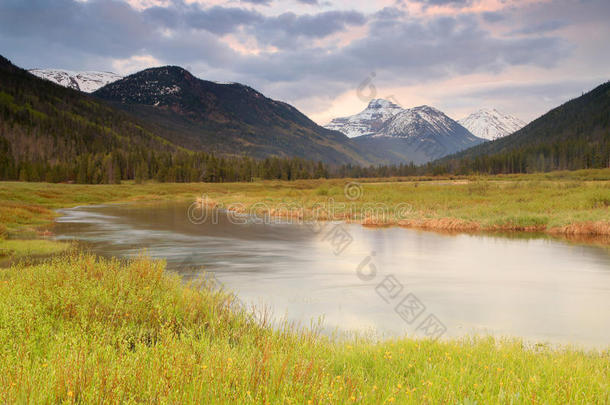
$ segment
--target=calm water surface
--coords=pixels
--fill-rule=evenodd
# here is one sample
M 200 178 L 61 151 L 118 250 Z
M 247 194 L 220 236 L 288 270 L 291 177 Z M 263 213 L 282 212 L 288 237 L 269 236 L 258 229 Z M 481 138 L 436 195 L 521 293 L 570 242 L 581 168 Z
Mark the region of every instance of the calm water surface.
M 242 224 L 232 224 L 223 212 L 218 214 L 218 223 L 192 224 L 187 217 L 187 204 L 169 203 L 146 207 L 123 205 L 85 207 L 63 210 L 55 229 L 58 239 L 74 239 L 82 241 L 95 253 L 111 256 L 133 257 L 145 250 L 153 257 L 167 259 L 168 267 L 188 279 L 200 276 L 202 266 L 247 303 L 270 308 L 276 318 L 284 318 L 305 325 L 323 316 L 325 330 L 356 331 L 382 336 L 435 334 L 449 337 L 475 333 L 517 336 L 527 339 L 601 347 L 610 346 L 610 250 L 598 247 L 573 245 L 545 238 L 514 238 L 464 235 L 448 236 L 399 228 L 370 229 L 354 224 L 327 224 L 322 230 L 307 225 L 254 223 L 243 218 Z

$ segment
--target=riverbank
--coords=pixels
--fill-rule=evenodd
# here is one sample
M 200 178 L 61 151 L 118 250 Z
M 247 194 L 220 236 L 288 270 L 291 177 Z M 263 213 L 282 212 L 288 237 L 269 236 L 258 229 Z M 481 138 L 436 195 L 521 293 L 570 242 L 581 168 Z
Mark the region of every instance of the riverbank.
M 362 338 L 334 341 L 308 330 L 274 329 L 236 309 L 231 296 L 202 285 L 183 286 L 178 278 L 165 273 L 163 263 L 142 258 L 132 261 L 107 260 L 79 254 L 57 256 L 45 263 L 0 269 L 0 392 L 0 403 L 26 402 L 45 403 L 67 402 L 272 403 L 318 404 L 355 403 L 605 403 L 610 400 L 610 352 L 584 351 L 568 348 L 550 348 L 544 345 L 526 346 L 518 340 L 496 340 L 489 338 L 469 340 L 437 341 L 404 339 L 376 342 Z
M 52 235 L 52 226 L 56 209 L 80 205 L 120 202 L 144 203 L 166 200 L 194 200 L 205 195 L 208 203 L 247 212 L 265 210 L 275 216 L 298 216 L 359 222 L 366 226 L 387 226 L 394 225 L 438 231 L 463 232 L 543 232 L 580 242 L 610 245 L 610 169 L 525 175 L 441 177 L 349 180 L 344 179 L 295 181 L 264 181 L 248 183 L 159 183 L 108 185 L 85 185 L 11 182 L 0 182 L 0 239 L 44 239 Z M 334 208 L 330 219 L 327 212 L 316 210 L 321 204 L 327 206 L 332 203 Z M 47 242 L 41 242 L 41 250 L 48 249 Z M 295 214 L 294 206 L 301 210 Z

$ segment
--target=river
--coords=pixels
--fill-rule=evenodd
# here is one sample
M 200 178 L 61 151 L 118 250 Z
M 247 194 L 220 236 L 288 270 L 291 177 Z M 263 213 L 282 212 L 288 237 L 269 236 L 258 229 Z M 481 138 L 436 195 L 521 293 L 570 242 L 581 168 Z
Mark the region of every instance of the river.
M 307 224 L 271 224 L 245 217 L 236 219 L 218 211 L 211 212 L 207 221 L 199 225 L 188 220 L 186 203 L 162 203 L 153 205 L 114 205 L 79 207 L 62 210 L 54 230 L 59 240 L 77 240 L 94 253 L 106 256 L 133 257 L 144 252 L 152 257 L 167 259 L 169 270 L 177 272 L 187 281 L 201 277 L 204 272 L 235 293 L 245 305 L 269 309 L 275 319 L 284 319 L 305 326 L 322 318 L 325 332 L 355 332 L 382 337 L 402 336 L 446 338 L 475 334 L 521 337 L 529 341 L 574 344 L 587 347 L 607 347 L 610 343 L 610 250 L 602 247 L 577 245 L 543 236 L 449 235 L 398 228 L 369 229 L 357 224 L 331 223 Z

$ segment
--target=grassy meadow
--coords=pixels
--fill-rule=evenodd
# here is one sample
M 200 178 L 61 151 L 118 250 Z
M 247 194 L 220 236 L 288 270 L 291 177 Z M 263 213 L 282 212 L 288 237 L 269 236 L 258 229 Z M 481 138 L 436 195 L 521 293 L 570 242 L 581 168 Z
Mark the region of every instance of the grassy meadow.
M 362 338 L 336 341 L 310 331 L 268 327 L 263 318 L 255 319 L 233 306 L 233 297 L 225 292 L 212 290 L 206 283 L 183 286 L 178 278 L 164 273 L 164 264 L 143 257 L 130 261 L 102 259 L 71 252 L 35 265 L 15 265 L 0 272 L 0 403 L 280 403 L 284 404 L 421 403 L 530 403 L 555 404 L 576 403 L 601 404 L 610 402 L 610 352 L 586 352 L 570 348 L 554 349 L 543 346 L 526 346 L 517 340 L 496 340 L 488 338 L 439 342 L 407 339 L 376 342 Z
M 241 403 L 326 404 L 349 403 L 466 403 L 610 403 L 610 351 L 586 351 L 575 348 L 525 344 L 517 339 L 472 338 L 443 341 L 402 339 L 379 341 L 358 337 L 334 340 L 308 329 L 272 328 L 265 316 L 243 312 L 229 293 L 215 290 L 204 282 L 188 285 L 164 271 L 164 264 L 143 257 L 130 261 L 99 258 L 76 251 L 71 244 L 51 240 L 56 209 L 79 205 L 118 202 L 147 203 L 164 200 L 193 201 L 205 193 L 213 204 L 227 207 L 238 202 L 244 211 L 262 202 L 277 215 L 283 215 L 282 208 L 293 203 L 303 207 L 306 217 L 317 203 L 332 200 L 362 209 L 368 204 L 408 204 L 409 208 L 401 217 L 357 217 L 347 209 L 337 211 L 340 218 L 373 226 L 388 225 L 459 231 L 535 231 L 582 238 L 579 242 L 608 244 L 610 224 L 610 169 L 515 176 L 377 179 L 359 180 L 354 200 L 344 191 L 348 180 L 278 181 L 214 184 L 158 184 L 86 185 L 0 182 L 0 258 L 10 258 L 10 267 L 0 267 L 0 403 Z M 34 262 L 29 257 L 51 256 Z
M 446 231 L 534 231 L 566 236 L 597 237 L 606 243 L 610 232 L 610 169 L 525 175 L 371 179 L 358 179 L 357 199 L 349 199 L 345 192 L 345 185 L 353 180 L 346 179 L 286 181 L 260 181 L 249 183 L 159 183 L 108 185 L 85 185 L 11 182 L 0 182 L 0 238 L 17 239 L 37 239 L 48 236 L 56 209 L 80 205 L 119 202 L 145 203 L 162 200 L 194 200 L 204 194 L 214 203 L 227 207 L 234 203 L 246 210 L 262 204 L 277 215 L 288 214 L 281 209 L 295 205 L 303 208 L 303 216 L 310 216 L 315 205 L 334 200 L 336 208 L 333 218 L 360 222 L 372 226 L 396 225 Z M 366 209 L 381 203 L 390 208 L 381 218 L 375 210 Z M 400 204 L 405 207 L 397 218 L 392 208 Z

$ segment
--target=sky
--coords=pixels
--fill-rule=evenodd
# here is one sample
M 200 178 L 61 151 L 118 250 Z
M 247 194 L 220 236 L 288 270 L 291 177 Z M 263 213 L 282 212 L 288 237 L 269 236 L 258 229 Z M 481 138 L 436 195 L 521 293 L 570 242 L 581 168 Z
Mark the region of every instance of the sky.
M 372 98 L 387 98 L 406 108 L 427 104 L 440 109 L 457 120 L 480 108 L 494 108 L 528 121 L 610 79 L 610 0 L 194 0 L 0 0 L 0 53 L 21 67 L 111 71 L 128 75 L 144 68 L 165 65 L 179 65 L 205 80 L 245 83 L 272 98 L 291 103 L 321 125 L 336 117 L 354 114 L 362 110 Z

